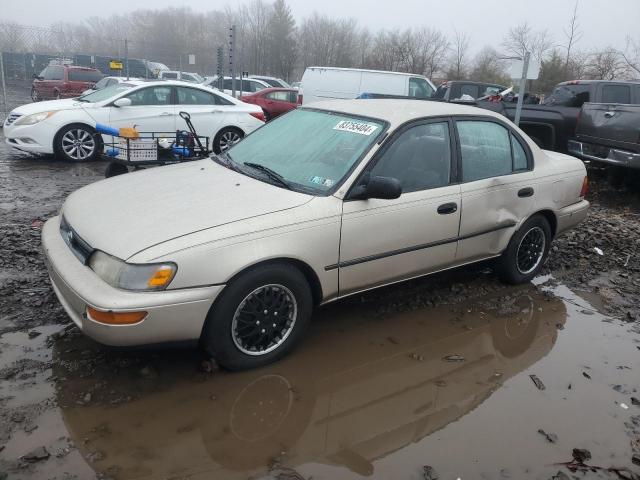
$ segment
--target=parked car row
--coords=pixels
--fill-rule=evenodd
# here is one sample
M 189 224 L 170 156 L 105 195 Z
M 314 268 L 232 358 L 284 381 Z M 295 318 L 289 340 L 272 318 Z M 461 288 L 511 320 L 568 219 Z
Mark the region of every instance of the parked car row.
M 200 134 L 212 138 L 212 150 L 217 153 L 223 152 L 242 138 L 263 124 L 264 116 L 262 109 L 201 85 L 178 81 L 158 81 L 131 80 L 124 82 L 119 82 L 91 93 L 74 98 L 26 104 L 11 111 L 5 120 L 4 135 L 9 145 L 25 152 L 55 154 L 60 158 L 71 161 L 84 161 L 94 159 L 102 153 L 103 138 L 94 130 L 97 123 L 105 124 L 115 128 L 135 126 L 141 132 L 163 132 L 175 136 L 176 129 L 185 129 L 178 115 L 180 111 L 188 112 L 195 127 Z

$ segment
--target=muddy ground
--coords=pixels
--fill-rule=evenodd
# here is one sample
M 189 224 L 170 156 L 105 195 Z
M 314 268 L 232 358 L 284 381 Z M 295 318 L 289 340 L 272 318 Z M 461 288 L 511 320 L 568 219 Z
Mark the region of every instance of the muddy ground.
M 0 415 L 0 479 L 179 479 L 363 479 L 640 478 L 640 202 L 638 194 L 608 187 L 601 172 L 591 172 L 591 214 L 583 226 L 556 240 L 543 275 L 527 286 L 509 287 L 500 284 L 486 266 L 460 270 L 372 292 L 322 308 L 316 313 L 307 338 L 289 358 L 267 368 L 244 373 L 209 372 L 196 350 L 109 350 L 84 337 L 71 323 L 56 300 L 48 281 L 38 241 L 42 222 L 57 212 L 68 193 L 103 176 L 103 163 L 76 165 L 9 152 L 0 134 Z

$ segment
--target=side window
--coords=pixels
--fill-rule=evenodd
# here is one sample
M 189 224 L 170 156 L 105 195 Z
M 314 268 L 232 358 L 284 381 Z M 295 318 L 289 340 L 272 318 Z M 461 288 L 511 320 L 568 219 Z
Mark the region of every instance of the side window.
M 496 123 L 485 121 L 457 121 L 457 127 L 460 141 L 463 181 L 467 182 L 486 178 L 495 177 L 512 173 L 512 163 L 510 139 L 508 129 Z
M 468 95 L 474 98 L 474 99 L 479 97 L 478 90 L 479 92 L 479 87 L 476 85 L 464 84 L 461 86 L 460 97 L 464 95 Z
M 232 103 L 212 93 L 193 88 L 183 87 L 177 87 L 177 92 L 178 104 L 183 105 L 227 105 Z
M 451 164 L 450 139 L 448 123 L 443 122 L 418 125 L 410 128 L 399 135 L 382 155 L 371 170 L 371 175 L 397 178 L 401 183 L 403 193 L 406 193 L 449 185 Z
M 230 79 L 224 79 L 223 84 L 223 89 L 226 90 L 232 90 L 233 86 L 232 83 L 232 79 L 228 78 Z
M 433 90 L 426 80 L 421 78 L 411 77 L 409 80 L 409 96 L 416 98 L 430 98 L 433 92 Z
M 289 94 L 289 100 L 287 100 L 291 103 L 297 104 L 298 100 L 298 92 L 296 91 L 290 91 Z M 640 99 L 640 88 L 638 93 L 639 97 Z
M 629 85 L 603 85 L 602 90 L 602 96 L 601 103 L 608 103 L 631 104 L 631 90 Z
M 171 87 L 165 86 L 157 86 L 155 87 L 149 87 L 138 90 L 126 96 L 126 97 L 132 100 L 132 106 L 142 106 L 165 105 L 171 105 Z
M 289 93 L 285 91 L 277 91 L 275 92 L 271 92 L 266 95 L 267 98 L 272 100 L 281 101 L 289 101 Z
M 245 91 L 256 92 L 266 88 L 257 82 L 250 80 L 243 80 L 248 83 L 248 88 L 245 89 Z
M 528 165 L 527 156 L 523 146 L 517 138 L 512 134 L 510 134 L 511 141 L 513 154 L 513 171 L 524 171 L 529 169 Z

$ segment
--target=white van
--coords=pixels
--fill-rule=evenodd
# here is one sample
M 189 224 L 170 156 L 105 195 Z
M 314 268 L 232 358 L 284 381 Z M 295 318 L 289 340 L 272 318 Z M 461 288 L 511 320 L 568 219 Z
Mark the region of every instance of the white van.
M 204 78 L 197 74 L 197 73 L 166 70 L 159 71 L 158 77 L 159 79 L 180 80 L 193 83 L 200 83 L 204 82 Z
M 420 75 L 406 73 L 346 68 L 326 67 L 308 67 L 303 75 L 299 92 L 299 103 L 305 104 L 328 99 L 353 99 L 365 93 L 416 97 L 417 98 L 429 98 L 436 89 L 429 79 Z

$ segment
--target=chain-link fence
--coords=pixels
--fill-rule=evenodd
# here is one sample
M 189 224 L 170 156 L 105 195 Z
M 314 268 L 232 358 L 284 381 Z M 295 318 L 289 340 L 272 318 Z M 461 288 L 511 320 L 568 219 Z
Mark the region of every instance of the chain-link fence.
M 72 35 L 58 30 L 12 24 L 0 23 L 0 126 L 9 112 L 19 106 L 32 101 L 31 97 L 33 80 L 48 66 L 54 64 L 63 64 L 97 68 L 103 75 L 118 76 L 129 76 L 135 78 L 155 78 L 160 70 L 167 69 L 198 73 L 202 76 L 213 75 L 218 67 L 218 44 L 208 45 L 205 41 L 195 47 L 185 47 L 175 44 L 142 41 L 110 36 L 98 37 L 94 34 L 87 36 L 76 33 Z

